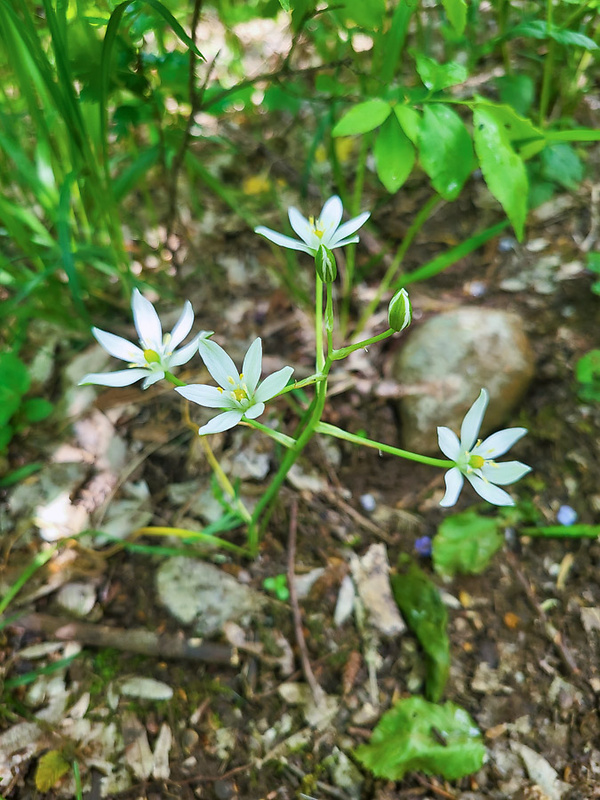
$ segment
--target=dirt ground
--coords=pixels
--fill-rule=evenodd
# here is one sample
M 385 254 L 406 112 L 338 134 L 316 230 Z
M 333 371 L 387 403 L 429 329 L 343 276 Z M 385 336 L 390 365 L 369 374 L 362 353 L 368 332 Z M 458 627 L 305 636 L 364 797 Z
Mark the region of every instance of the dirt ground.
M 413 772 L 394 785 L 362 773 L 362 785 L 352 791 L 338 784 L 326 757 L 366 741 L 379 716 L 394 700 L 422 688 L 424 662 L 410 633 L 379 642 L 376 714 L 364 712 L 373 701 L 362 636 L 352 623 L 334 626 L 333 615 L 350 548 L 362 555 L 372 543 L 385 541 L 391 566 L 401 553 L 410 553 L 431 574 L 429 559 L 415 554 L 415 539 L 434 535 L 445 514 L 438 504 L 442 491 L 442 474 L 344 443 L 337 448 L 339 463 L 317 439 L 308 448 L 301 470 L 316 475 L 319 483 L 285 487 L 256 562 L 227 555 L 220 567 L 262 593 L 263 578 L 284 573 L 292 507 L 298 514 L 297 574 L 325 569 L 300 604 L 310 663 L 324 692 L 339 699 L 339 708 L 327 726 L 310 731 L 304 744 L 295 746 L 289 737 L 308 728 L 302 707 L 285 700 L 278 689 L 283 682 L 303 681 L 289 605 L 270 596 L 262 613 L 244 631 L 247 641 L 263 646 L 260 655 L 241 651 L 236 666 L 191 659 L 131 655 L 126 648 L 89 647 L 67 667 L 66 683 L 91 694 L 90 715 L 122 725 L 125 713 L 136 715 L 153 746 L 164 722 L 172 733 L 168 778 L 140 780 L 117 796 L 125 798 L 288 799 L 304 796 L 392 800 L 396 798 L 554 798 L 590 800 L 600 796 L 599 652 L 600 638 L 600 545 L 597 540 L 529 538 L 518 529 L 506 528 L 504 547 L 481 576 L 460 576 L 441 586 L 449 602 L 452 666 L 445 697 L 464 707 L 478 723 L 488 749 L 488 761 L 478 773 L 451 784 Z M 589 184 L 562 210 L 558 205 L 546 220 L 533 215 L 525 244 L 497 238 L 437 278 L 412 289 L 413 304 L 426 316 L 463 304 L 511 309 L 521 315 L 535 351 L 536 375 L 514 421 L 530 428 L 519 455 L 534 471 L 513 493 L 546 524 L 554 524 L 559 505 L 570 504 L 582 523 L 596 523 L 600 511 L 599 408 L 579 400 L 573 370 L 576 359 L 598 344 L 599 303 L 590 290 L 591 278 L 583 269 L 552 279 L 550 291 L 541 294 L 533 284 L 540 255 L 526 244 L 545 239 L 544 253 L 559 254 L 561 264 L 584 260 L 575 242 L 589 231 Z M 192 237 L 176 294 L 190 297 L 202 326 L 224 334 L 224 322 L 242 342 L 259 333 L 273 364 L 290 363 L 310 370 L 310 319 L 262 269 L 270 251 L 241 224 L 233 223 L 201 245 Z M 160 388 L 143 393 L 135 389 L 99 391 L 95 409 L 107 413 L 130 452 L 142 455 L 127 465 L 127 480 L 148 484 L 153 525 L 172 525 L 179 517 L 166 488 L 170 482 L 207 481 L 208 469 L 181 418 L 175 393 Z M 127 631 L 136 628 L 185 637 L 193 635 L 158 604 L 153 576 L 163 558 L 124 549 L 109 557 L 78 553 L 68 577 L 96 581 L 95 622 Z M 360 375 L 351 374 L 332 399 L 326 420 L 395 444 L 402 436 L 396 404 L 369 391 Z M 409 250 L 408 270 L 496 218 L 477 204 L 479 188 L 475 180 L 457 203 L 443 207 Z M 426 190 L 417 180 L 395 199 L 379 205 L 372 215 L 382 237 L 400 240 Z M 117 677 L 132 674 L 154 678 L 176 689 L 170 701 L 124 700 L 112 712 L 103 704 L 108 685 Z M 22 648 L 53 637 L 22 629 L 18 621 L 1 632 L 5 681 L 40 666 L 11 655 Z M 65 425 L 13 447 L 11 462 L 46 459 L 59 444 L 74 443 L 71 428 Z M 4 732 L 35 712 L 23 686 L 7 690 L 1 724 Z M 523 746 L 547 761 L 566 785 L 555 795 L 545 793 L 519 749 Z M 34 787 L 35 758 L 21 762 L 6 798 L 41 797 Z M 95 464 L 82 465 L 82 478 L 71 500 L 98 510 Z M 257 433 L 245 430 L 214 436 L 217 455 L 232 459 Z M 378 375 L 389 377 L 389 365 L 401 342 L 396 339 L 369 350 L 369 363 Z M 20 569 L 37 547 L 31 537 L 27 549 L 4 547 L 6 569 Z M 55 595 L 51 590 L 30 599 L 26 610 L 57 615 Z M 284 677 L 276 663 L 279 635 L 292 647 L 293 673 Z M 36 587 L 43 587 L 52 577 L 53 561 L 36 575 Z M 522 289 L 507 292 L 500 284 L 509 277 L 524 279 Z M 374 495 L 377 510 L 367 513 L 359 500 L 366 492 Z M 356 294 L 356 303 L 379 276 L 377 267 Z M 99 797 L 99 772 L 92 769 L 92 787 L 85 798 Z M 258 496 L 263 482 L 246 480 L 242 491 Z M 473 505 L 476 496 L 464 491 L 455 511 Z M 60 370 L 75 354 L 65 348 L 56 355 Z M 120 498 L 121 479 L 101 497 Z M 87 779 L 85 747 L 75 754 Z M 220 217 L 227 213 L 217 200 L 206 201 Z M 199 262 L 219 265 L 208 279 Z M 227 289 L 218 270 L 229 264 Z M 16 522 L 5 523 L 12 543 Z M 48 387 L 55 400 L 60 380 Z M 237 266 L 243 271 L 239 284 L 234 281 Z M 60 784 L 47 797 L 62 796 Z M 231 539 L 243 545 L 241 529 Z M 282 412 L 293 423 L 293 410 Z

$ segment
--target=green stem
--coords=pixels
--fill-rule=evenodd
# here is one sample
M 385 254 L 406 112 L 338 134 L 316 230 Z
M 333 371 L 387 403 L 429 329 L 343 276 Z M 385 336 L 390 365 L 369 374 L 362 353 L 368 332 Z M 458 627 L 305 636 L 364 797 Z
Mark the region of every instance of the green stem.
M 334 321 L 333 310 L 332 287 L 332 283 L 326 283 L 326 300 L 325 321 L 325 325 L 327 340 L 327 357 L 330 358 L 333 351 L 333 335 Z
M 327 390 L 327 383 L 325 379 L 316 385 L 316 394 L 309 417 L 293 448 L 288 450 L 275 476 L 253 511 L 252 520 L 255 527 L 260 519 L 260 532 L 264 531 L 269 519 L 273 506 L 273 502 L 289 471 L 313 435 L 320 421 L 324 408 Z M 328 361 L 324 368 L 328 369 L 332 362 Z
M 548 49 L 544 65 L 539 114 L 539 122 L 540 126 L 544 127 L 546 123 L 546 117 L 549 105 L 551 88 L 551 84 L 554 77 L 553 73 L 554 69 L 555 41 L 552 39 L 548 39 Z M 553 0 L 547 0 L 546 7 L 546 20 L 548 32 L 551 31 L 553 24 Z
M 244 419 L 240 424 L 246 425 L 262 432 L 280 444 L 289 449 L 294 448 L 297 442 L 294 438 L 271 428 L 255 420 Z
M 405 255 L 417 234 L 443 198 L 435 193 L 425 204 L 418 213 L 408 230 L 390 265 L 387 270 L 375 295 L 363 313 L 354 331 L 354 335 L 358 335 L 364 328 L 381 299 L 393 283 L 396 277 Z
M 172 383 L 174 385 L 178 387 L 183 387 L 188 385 L 184 382 L 175 377 L 172 373 L 168 372 L 165 372 L 165 379 Z
M 319 422 L 315 427 L 315 432 L 327 435 L 384 452 L 409 460 L 429 465 L 446 469 L 452 468 L 455 464 L 453 461 L 429 457 L 414 453 L 373 440 L 349 433 L 331 424 Z
M 394 330 L 390 328 L 382 333 L 370 338 L 339 349 L 332 350 L 329 356 L 332 361 L 340 360 L 346 357 L 356 350 L 363 348 L 389 337 L 394 334 Z
M 287 386 L 277 395 L 278 397 L 289 392 L 309 386 L 323 380 L 326 376 L 322 374 L 315 374 Z
M 322 373 L 324 361 L 323 344 L 323 282 L 317 273 L 314 278 L 316 282 L 315 289 L 315 329 L 316 351 L 316 366 L 315 370 L 317 374 Z

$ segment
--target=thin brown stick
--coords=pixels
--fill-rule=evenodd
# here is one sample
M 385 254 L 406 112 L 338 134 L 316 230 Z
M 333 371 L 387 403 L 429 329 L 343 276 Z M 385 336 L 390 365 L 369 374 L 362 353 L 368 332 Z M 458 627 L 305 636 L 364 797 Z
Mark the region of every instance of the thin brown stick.
M 457 796 L 430 782 L 423 777 L 417 773 L 415 776 L 420 785 L 436 794 L 441 797 L 446 798 L 449 800 L 457 800 Z
M 290 604 L 292 608 L 296 641 L 299 648 L 303 672 L 312 692 L 315 704 L 319 705 L 324 699 L 324 692 L 315 677 L 310 664 L 306 643 L 303 632 L 301 614 L 299 606 L 295 582 L 295 561 L 297 530 L 297 500 L 293 500 L 291 508 L 289 531 L 287 575 L 290 595 Z
M 186 639 L 183 635 L 157 634 L 142 628 L 127 629 L 95 624 L 39 613 L 30 613 L 13 622 L 12 627 L 43 634 L 64 641 L 76 641 L 90 647 L 110 647 L 118 650 L 152 656 L 162 659 L 186 659 L 234 666 L 238 665 L 238 656 L 236 648 L 224 645 L 203 642 L 201 638 Z
M 544 631 L 548 639 L 556 648 L 564 663 L 570 672 L 576 676 L 581 676 L 581 671 L 560 632 L 554 628 L 536 597 L 534 589 L 524 574 L 521 570 L 513 553 L 507 551 L 506 555 L 508 562 L 517 579 L 522 586 L 529 602 L 539 617 L 543 625 Z

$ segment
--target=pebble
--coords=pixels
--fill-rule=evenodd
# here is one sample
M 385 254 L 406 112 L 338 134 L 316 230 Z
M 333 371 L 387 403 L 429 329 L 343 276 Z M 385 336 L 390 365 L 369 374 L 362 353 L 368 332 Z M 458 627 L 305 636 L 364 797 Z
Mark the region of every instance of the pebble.
M 571 526 L 576 522 L 578 518 L 578 514 L 573 508 L 568 505 L 562 505 L 559 509 L 556 517 L 557 521 L 560 525 L 567 526 Z

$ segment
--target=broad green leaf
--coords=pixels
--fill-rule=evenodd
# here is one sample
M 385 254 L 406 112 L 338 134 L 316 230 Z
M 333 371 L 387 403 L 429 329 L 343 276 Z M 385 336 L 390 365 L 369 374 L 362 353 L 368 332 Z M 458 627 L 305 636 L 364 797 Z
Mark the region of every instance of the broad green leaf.
M 452 26 L 458 34 L 462 34 L 465 28 L 466 22 L 467 6 L 465 0 L 443 0 L 443 4 L 448 18 Z
M 448 780 L 455 780 L 475 772 L 483 765 L 486 752 L 480 733 L 471 717 L 465 710 L 449 701 L 442 705 L 433 704 L 420 697 L 415 696 L 400 701 L 380 719 L 368 743 L 359 746 L 354 752 L 355 757 L 377 777 L 395 781 L 402 780 L 408 771 L 421 771 L 429 775 L 439 775 Z
M 418 143 L 420 133 L 421 119 L 419 113 L 411 106 L 396 104 L 393 109 L 396 116 L 404 132 L 412 143 L 416 146 Z
M 500 522 L 493 518 L 481 516 L 471 509 L 464 512 L 447 517 L 441 524 L 433 540 L 432 555 L 435 570 L 439 575 L 451 577 L 458 573 L 463 574 L 479 574 L 486 567 L 493 556 L 502 546 L 504 540 L 500 528 Z
M 513 74 L 500 77 L 495 81 L 498 88 L 500 98 L 503 104 L 511 106 L 518 114 L 523 116 L 527 115 L 533 103 L 535 95 L 535 88 L 533 80 L 529 75 L 521 74 Z
M 53 404 L 43 398 L 27 398 L 22 405 L 22 413 L 28 422 L 38 422 L 48 417 L 53 412 L 54 408 Z
M 56 784 L 69 770 L 70 766 L 59 750 L 51 750 L 42 755 L 39 760 L 35 776 L 35 783 L 39 792 L 49 792 Z
M 395 600 L 401 611 L 407 624 L 418 640 L 426 656 L 427 668 L 425 693 L 428 698 L 436 703 L 442 696 L 448 676 L 450 664 L 449 643 L 447 632 L 447 610 L 440 597 L 438 589 L 424 572 L 413 561 L 407 570 L 391 576 L 391 585 Z M 403 568 L 400 561 L 399 569 Z
M 576 379 L 581 385 L 578 392 L 580 397 L 587 402 L 596 402 L 600 401 L 600 350 L 596 349 L 590 351 L 580 358 L 576 364 L 575 373 Z
M 369 29 L 379 29 L 382 25 L 385 15 L 385 0 L 358 0 L 342 0 L 343 6 L 342 14 L 345 18 L 349 18 L 359 26 Z
M 545 149 L 541 154 L 541 161 L 542 165 L 541 174 L 543 178 L 555 182 L 567 189 L 575 190 L 584 177 L 584 167 L 575 150 L 568 143 L 556 143 Z
M 446 200 L 452 200 L 457 197 L 474 166 L 472 142 L 466 127 L 456 112 L 448 106 L 440 104 L 425 105 L 419 138 L 419 154 L 422 167 L 429 176 L 436 191 Z
M 411 173 L 415 160 L 415 149 L 400 126 L 395 116 L 391 115 L 383 124 L 377 136 L 374 147 L 374 152 L 377 174 L 387 191 L 393 194 L 401 187 Z
M 591 51 L 595 51 L 600 49 L 594 40 L 579 32 L 548 25 L 545 20 L 533 20 L 529 22 L 522 23 L 511 30 L 509 36 L 513 38 L 518 36 L 529 37 L 541 40 L 549 38 L 562 45 L 580 47 Z
M 463 65 L 452 61 L 442 64 L 427 56 L 417 51 L 411 51 L 415 59 L 417 71 L 423 83 L 427 89 L 433 92 L 440 91 L 445 88 L 464 82 L 468 76 L 468 71 Z
M 527 212 L 528 180 L 524 162 L 513 149 L 503 123 L 493 108 L 487 108 L 479 105 L 474 109 L 473 126 L 475 147 L 484 179 L 491 192 L 501 204 L 510 220 L 519 241 L 523 238 L 525 220 Z
M 14 354 L 9 352 L 0 353 L 0 374 L 2 377 L 1 387 L 9 389 L 16 394 L 21 395 L 25 394 L 28 390 L 30 385 L 30 380 L 26 365 Z
M 493 114 L 494 118 L 502 127 L 507 138 L 514 147 L 520 148 L 526 145 L 536 144 L 538 153 L 545 146 L 546 132 L 537 127 L 528 119 L 519 114 L 508 104 L 498 104 L 477 96 L 475 108 L 487 110 Z M 535 154 L 530 151 L 529 156 Z
M 344 114 L 334 127 L 332 133 L 333 136 L 342 136 L 360 134 L 373 130 L 383 123 L 387 118 L 391 112 L 391 106 L 385 101 L 379 98 L 375 98 L 356 105 Z

